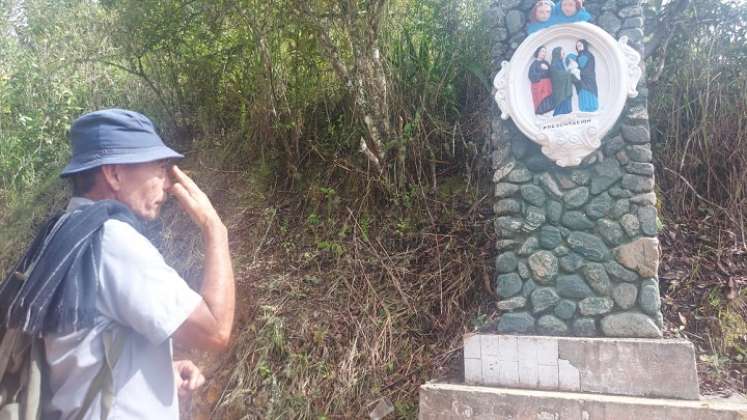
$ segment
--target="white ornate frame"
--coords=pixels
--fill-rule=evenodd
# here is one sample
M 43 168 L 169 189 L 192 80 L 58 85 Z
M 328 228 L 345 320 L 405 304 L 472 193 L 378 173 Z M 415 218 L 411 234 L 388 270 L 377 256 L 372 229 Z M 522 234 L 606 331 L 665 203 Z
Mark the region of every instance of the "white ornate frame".
M 618 41 L 598 26 L 584 22 L 553 26 L 528 36 L 516 50 L 510 62 L 503 61 L 501 69 L 494 79 L 495 99 L 502 112 L 501 116 L 504 120 L 511 117 L 519 129 L 532 140 L 541 145 L 542 152 L 560 166 L 578 166 L 584 158 L 600 147 L 602 137 L 613 127 L 624 107 L 627 97 L 634 97 L 638 94 L 636 87 L 642 74 L 640 66 L 641 55 L 627 44 L 627 37 L 622 37 Z M 600 100 L 600 109 L 596 112 L 579 112 L 551 117 L 539 117 L 535 115 L 531 101 L 527 71 L 537 48 L 555 40 L 568 38 L 585 39 L 594 47 L 597 81 L 601 72 L 607 72 L 603 78 L 607 83 L 604 90 L 608 96 Z

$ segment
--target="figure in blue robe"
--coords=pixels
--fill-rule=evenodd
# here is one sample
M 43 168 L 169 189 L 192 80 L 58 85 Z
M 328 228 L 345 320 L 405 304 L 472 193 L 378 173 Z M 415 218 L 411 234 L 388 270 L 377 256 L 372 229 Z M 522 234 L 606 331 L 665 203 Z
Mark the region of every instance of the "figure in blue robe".
M 576 44 L 578 55 L 576 59 L 580 70 L 580 80 L 574 82 L 577 92 L 579 100 L 579 110 L 583 112 L 592 112 L 597 111 L 599 107 L 598 100 L 598 89 L 595 72 L 595 57 L 589 50 L 589 45 L 588 41 L 584 39 L 579 39 Z
M 553 9 L 551 18 L 550 19 L 551 25 L 578 22 L 588 22 L 593 18 L 585 9 L 581 0 L 561 0 Z
M 528 35 L 538 31 L 549 27 L 553 25 L 554 23 L 550 20 L 546 20 L 548 21 L 540 22 L 532 22 L 528 23 L 527 28 Z

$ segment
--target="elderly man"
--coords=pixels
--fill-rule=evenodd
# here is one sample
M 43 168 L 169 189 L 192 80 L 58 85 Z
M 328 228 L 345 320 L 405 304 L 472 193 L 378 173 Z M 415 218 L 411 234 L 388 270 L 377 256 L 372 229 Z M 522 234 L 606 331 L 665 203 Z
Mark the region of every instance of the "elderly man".
M 208 198 L 191 179 L 171 162 L 183 156 L 165 146 L 147 117 L 132 111 L 109 109 L 86 114 L 75 121 L 70 131 L 74 155 L 61 175 L 72 180 L 73 196 L 64 214 L 50 224 L 28 278 L 8 311 L 10 326 L 43 338 L 47 369 L 42 409 L 44 419 L 179 419 L 177 392 L 189 392 L 202 384 L 204 378 L 192 361 L 172 361 L 172 339 L 189 347 L 220 351 L 227 347 L 234 317 L 235 288 L 227 238 L 227 230 Z M 170 193 L 201 230 L 205 251 L 203 279 L 199 293 L 192 290 L 142 233 L 142 221 L 155 219 Z

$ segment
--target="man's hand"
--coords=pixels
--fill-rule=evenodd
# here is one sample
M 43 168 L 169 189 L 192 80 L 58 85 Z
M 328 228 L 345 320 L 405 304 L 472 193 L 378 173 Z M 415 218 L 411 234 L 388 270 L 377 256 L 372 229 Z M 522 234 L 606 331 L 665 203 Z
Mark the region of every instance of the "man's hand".
M 170 170 L 173 182 L 168 191 L 175 196 L 181 206 L 202 231 L 205 255 L 202 286 L 199 292 L 203 299 L 193 311 L 182 325 L 178 327 L 172 337 L 178 342 L 186 347 L 217 351 L 222 351 L 226 349 L 230 340 L 235 308 L 235 284 L 229 249 L 227 230 L 207 196 L 186 174 L 174 165 Z
M 173 361 L 173 368 L 174 368 L 178 392 L 180 397 L 185 397 L 191 394 L 197 388 L 204 384 L 205 378 L 198 367 L 191 360 L 179 360 L 177 361 Z
M 194 181 L 175 165 L 173 165 L 170 170 L 173 182 L 168 192 L 175 196 L 181 207 L 188 213 L 190 217 L 203 231 L 212 227 L 223 226 L 220 218 L 206 194 L 198 187 Z

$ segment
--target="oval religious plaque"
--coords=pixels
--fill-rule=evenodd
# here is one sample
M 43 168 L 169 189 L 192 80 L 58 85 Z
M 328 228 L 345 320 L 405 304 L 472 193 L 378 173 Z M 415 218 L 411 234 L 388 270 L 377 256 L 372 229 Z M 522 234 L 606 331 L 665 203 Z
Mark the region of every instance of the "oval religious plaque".
M 597 26 L 583 21 L 568 23 L 562 20 L 548 26 L 544 21 L 538 30 L 536 18 L 530 25 L 530 34 L 517 49 L 509 62 L 503 62 L 501 69 L 494 79 L 495 97 L 504 119 L 512 118 L 519 129 L 532 140 L 541 145 L 542 152 L 560 166 L 575 166 L 600 146 L 602 137 L 613 127 L 624 107 L 627 98 L 637 96 L 636 87 L 641 76 L 640 55 L 628 45 L 625 36 L 617 41 L 605 31 Z M 541 0 L 532 12 L 540 6 L 549 2 Z

